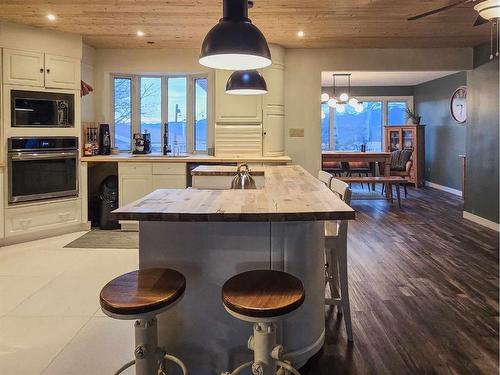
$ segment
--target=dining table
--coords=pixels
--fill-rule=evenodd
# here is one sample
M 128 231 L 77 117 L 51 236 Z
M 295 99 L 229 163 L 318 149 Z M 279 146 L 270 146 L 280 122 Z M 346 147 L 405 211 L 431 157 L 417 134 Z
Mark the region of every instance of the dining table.
M 369 163 L 373 176 L 376 176 L 376 164 L 379 164 L 379 174 L 386 177 L 390 177 L 391 152 L 366 151 L 367 152 L 355 151 L 322 151 L 322 166 L 325 161 L 330 162 L 365 162 Z M 388 197 L 388 193 L 386 190 L 386 194 Z

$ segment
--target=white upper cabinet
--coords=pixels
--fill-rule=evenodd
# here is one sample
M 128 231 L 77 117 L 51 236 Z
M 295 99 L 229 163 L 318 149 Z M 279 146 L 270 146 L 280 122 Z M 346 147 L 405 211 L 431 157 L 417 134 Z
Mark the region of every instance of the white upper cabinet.
M 8 84 L 44 87 L 44 74 L 45 70 L 44 65 L 44 54 L 42 53 L 23 51 L 18 50 L 4 49 L 3 52 L 3 73 L 4 83 Z
M 26 51 L 7 49 L 3 49 L 3 71 L 4 83 L 8 84 L 30 86 L 66 89 L 80 89 L 80 59 Z
M 216 95 L 216 123 L 243 123 L 247 124 L 254 123 L 262 123 L 262 95 L 255 95 L 243 96 L 226 94 L 225 89 L 227 81 L 232 72 L 233 71 L 221 70 L 216 70 L 216 85 L 215 89 Z
M 79 60 L 74 58 L 60 56 L 48 54 L 45 54 L 45 86 L 49 88 L 78 89 L 80 89 L 80 69 L 81 65 Z

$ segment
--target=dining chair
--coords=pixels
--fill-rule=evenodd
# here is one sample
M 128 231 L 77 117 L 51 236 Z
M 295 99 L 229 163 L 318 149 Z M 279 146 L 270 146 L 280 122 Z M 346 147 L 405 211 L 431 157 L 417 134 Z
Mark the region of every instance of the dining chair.
M 322 170 L 320 170 L 318 174 L 318 179 L 322 182 L 328 187 L 330 188 L 330 181 L 331 181 L 333 177 L 332 174 L 329 173 Z
M 325 237 L 326 283 L 330 291 L 330 298 L 325 298 L 325 305 L 337 306 L 338 313 L 343 315 L 348 340 L 353 341 L 348 284 L 347 244 L 348 220 L 343 220 L 339 221 L 325 221 Z M 343 200 L 346 204 L 350 204 L 352 192 L 348 184 L 333 177 L 330 182 L 330 189 Z

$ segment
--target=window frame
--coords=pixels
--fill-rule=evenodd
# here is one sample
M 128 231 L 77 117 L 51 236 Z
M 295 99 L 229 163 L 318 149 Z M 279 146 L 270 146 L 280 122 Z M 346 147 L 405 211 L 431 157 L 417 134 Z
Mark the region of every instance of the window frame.
M 392 126 L 388 124 L 388 102 L 401 102 L 406 101 L 408 108 L 413 110 L 414 106 L 414 96 L 354 96 L 362 102 L 367 101 L 377 101 L 382 102 L 382 122 L 381 131 L 382 147 L 382 151 L 385 150 L 386 144 L 385 146 L 384 129 L 385 126 Z M 329 109 L 328 115 L 329 125 L 329 138 L 328 151 L 335 151 L 334 147 L 335 143 L 334 134 L 334 114 L 335 108 L 328 107 Z M 403 123 L 398 125 L 404 125 Z
M 168 121 L 168 78 L 185 77 L 187 81 L 186 116 L 186 152 L 192 154 L 208 154 L 209 136 L 210 132 L 208 128 L 210 115 L 210 81 L 208 73 L 180 74 L 132 74 L 110 73 L 111 88 L 110 92 L 111 98 L 110 118 L 113 132 L 112 137 L 113 147 L 115 140 L 115 120 L 114 107 L 115 103 L 114 92 L 114 82 L 115 78 L 125 78 L 131 80 L 131 136 L 130 143 L 131 149 L 127 150 L 121 149 L 120 152 L 132 152 L 133 138 L 133 133 L 140 133 L 141 115 L 140 90 L 140 77 L 152 77 L 161 78 L 161 141 L 161 150 L 163 150 L 164 142 L 163 136 L 166 125 Z M 195 108 L 194 89 L 194 80 L 202 78 L 207 79 L 207 150 L 194 150 L 194 117 Z

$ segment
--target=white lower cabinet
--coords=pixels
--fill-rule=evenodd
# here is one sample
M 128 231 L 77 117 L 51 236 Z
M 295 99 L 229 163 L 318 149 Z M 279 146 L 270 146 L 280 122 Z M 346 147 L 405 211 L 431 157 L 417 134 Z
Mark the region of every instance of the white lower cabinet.
M 157 189 L 181 189 L 186 188 L 186 163 L 164 163 L 160 162 L 148 163 L 123 162 L 118 164 L 119 184 L 119 206 L 122 207 L 143 197 Z M 120 221 L 123 230 L 137 230 L 138 226 L 136 221 Z
M 5 237 L 53 229 L 57 229 L 72 224 L 81 224 L 81 199 L 67 200 L 69 201 L 51 202 L 15 207 L 10 207 L 4 210 L 5 214 Z
M 133 202 L 139 199 L 152 192 L 152 175 L 119 175 L 119 207 L 123 206 Z
M 183 175 L 153 175 L 152 177 L 153 187 L 153 191 L 157 189 L 186 189 L 186 174 Z

